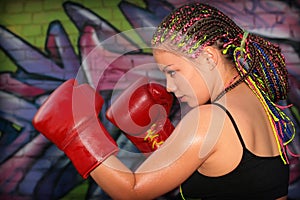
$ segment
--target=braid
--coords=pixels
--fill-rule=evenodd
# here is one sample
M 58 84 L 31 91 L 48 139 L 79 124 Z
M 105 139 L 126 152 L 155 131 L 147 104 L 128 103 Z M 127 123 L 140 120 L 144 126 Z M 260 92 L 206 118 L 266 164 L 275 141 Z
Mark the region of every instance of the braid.
M 152 42 L 152 46 L 157 46 L 162 43 L 168 41 L 175 49 L 179 49 L 183 52 L 187 53 L 190 57 L 197 58 L 202 48 L 206 46 L 211 45 L 221 37 L 224 35 L 227 35 L 229 39 L 233 40 L 238 33 L 242 34 L 243 30 L 237 26 L 235 24 L 229 17 L 225 15 L 215 8 L 205 4 L 195 3 L 183 6 L 177 9 L 165 18 L 161 24 L 158 27 L 153 37 Z
M 286 145 L 291 142 L 295 135 L 295 130 L 294 125 L 290 118 L 282 111 L 282 107 L 276 104 L 279 100 L 283 100 L 287 98 L 287 93 L 289 88 L 288 81 L 288 75 L 284 57 L 281 53 L 280 47 L 256 35 L 250 34 L 246 40 L 244 48 L 238 47 L 235 50 L 233 54 L 237 69 L 242 77 L 246 77 L 245 82 L 251 89 L 261 102 L 267 114 L 277 142 L 281 157 L 284 163 L 288 163 L 288 157 L 286 154 Z M 241 52 L 244 52 L 244 57 L 241 56 Z
M 262 66 L 258 68 L 258 72 L 263 79 L 264 77 L 264 82 L 265 82 L 264 86 L 266 87 L 265 91 L 269 94 L 268 95 L 273 102 L 276 102 L 287 98 L 287 93 L 289 88 L 288 83 L 288 79 L 284 56 L 281 53 L 280 48 L 276 45 L 257 36 L 253 36 L 253 42 L 254 48 L 256 48 L 259 54 L 258 59 Z
M 245 47 L 234 47 L 235 55 L 231 54 L 236 62 L 235 65 L 241 76 L 243 76 L 246 74 L 239 68 L 240 64 L 238 63 L 242 60 L 246 61 L 247 65 L 245 70 L 250 74 L 255 74 L 262 80 L 255 80 L 261 90 L 262 90 L 267 94 L 271 101 L 276 103 L 280 100 L 286 99 L 289 88 L 288 81 L 288 73 L 286 68 L 284 56 L 281 53 L 280 48 L 276 45 L 256 35 L 250 34 L 246 40 Z M 244 51 L 246 57 L 242 58 L 241 55 Z M 252 76 L 252 78 L 257 79 L 256 76 Z
M 280 150 L 282 159 L 286 164 L 287 157 L 285 153 L 285 146 L 293 139 L 295 132 L 292 121 L 285 115 L 280 106 L 276 104 L 279 100 L 283 100 L 287 98 L 287 93 L 289 88 L 287 70 L 285 64 L 285 60 L 278 45 L 276 45 L 256 35 L 244 31 L 232 20 L 222 12 L 215 8 L 206 4 L 197 3 L 193 3 L 182 6 L 176 9 L 161 22 L 153 36 L 152 41 L 153 48 L 167 43 L 168 48 L 179 51 L 189 58 L 197 58 L 205 46 L 216 46 L 221 52 L 225 58 L 232 62 L 241 77 L 238 81 L 225 89 L 214 101 L 218 100 L 227 92 L 235 87 L 240 83 L 245 82 L 261 102 L 267 114 Z

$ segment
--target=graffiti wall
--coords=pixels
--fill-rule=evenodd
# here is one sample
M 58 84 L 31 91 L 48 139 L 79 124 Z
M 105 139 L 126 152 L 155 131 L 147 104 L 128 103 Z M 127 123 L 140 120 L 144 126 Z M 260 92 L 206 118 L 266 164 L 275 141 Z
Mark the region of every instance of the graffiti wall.
M 53 90 L 65 81 L 71 78 L 76 78 L 81 82 L 87 82 L 99 91 L 106 101 L 99 116 L 122 150 L 118 156 L 129 168 L 135 168 L 143 159 L 142 157 L 126 155 L 126 152 L 138 152 L 122 133 L 106 120 L 104 114 L 113 98 L 123 89 L 127 87 L 129 83 L 144 75 L 162 83 L 165 81 L 155 67 L 149 44 L 154 27 L 173 9 L 189 1 L 183 0 L 133 0 L 127 1 L 113 0 L 109 1 L 101 0 L 76 0 L 72 1 L 54 0 L 34 0 L 30 1 L 22 0 L 11 1 L 5 0 L 0 2 L 0 108 L 0 199 L 110 199 L 91 179 L 84 180 L 80 177 L 67 157 L 42 135 L 34 129 L 31 122 L 36 111 Z M 291 89 L 286 103 L 294 105 L 285 111 L 294 121 L 299 135 L 300 81 L 300 20 L 300 1 L 243 0 L 213 0 L 208 2 L 217 7 L 229 15 L 240 25 L 251 32 L 258 34 L 280 45 L 285 56 L 289 73 Z M 289 199 L 300 199 L 300 168 L 299 159 L 291 159 Z M 298 136 L 292 145 L 294 152 L 300 152 L 300 141 Z M 176 111 L 176 104 L 171 113 L 171 118 L 175 124 L 180 117 Z M 172 199 L 172 194 L 167 194 L 159 199 Z

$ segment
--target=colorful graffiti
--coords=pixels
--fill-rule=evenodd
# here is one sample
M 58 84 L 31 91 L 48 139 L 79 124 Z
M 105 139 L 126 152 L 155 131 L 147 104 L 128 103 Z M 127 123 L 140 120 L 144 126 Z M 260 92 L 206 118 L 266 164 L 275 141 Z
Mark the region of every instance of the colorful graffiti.
M 34 129 L 31 123 L 33 117 L 39 107 L 49 94 L 63 82 L 71 78 L 76 78 L 81 82 L 87 82 L 95 87 L 105 99 L 105 103 L 99 116 L 122 150 L 118 156 L 129 168 L 134 168 L 144 159 L 139 153 L 132 157 L 126 152 L 138 152 L 122 133 L 106 120 L 104 114 L 112 99 L 119 94 L 112 91 L 120 91 L 139 76 L 144 75 L 163 83 L 163 78 L 156 69 L 152 55 L 148 48 L 153 28 L 174 8 L 187 1 L 181 1 L 145 0 L 145 9 L 127 1 L 118 2 L 118 7 L 133 28 L 123 32 L 113 25 L 99 14 L 81 4 L 69 1 L 62 4 L 63 10 L 80 33 L 77 46 L 73 45 L 62 23 L 58 20 L 54 20 L 49 24 L 45 44 L 45 51 L 40 50 L 3 25 L 0 25 L 0 47 L 3 52 L 16 65 L 16 71 L 0 71 L 0 151 L 0 199 L 110 199 L 95 183 L 92 179 L 84 180 L 79 176 L 67 157 L 45 138 Z M 251 31 L 278 43 L 286 56 L 291 86 L 291 91 L 287 102 L 295 105 L 286 111 L 295 122 L 299 136 L 300 81 L 300 45 L 300 31 L 284 24 L 292 24 L 299 27 L 299 14 L 300 4 L 292 1 L 263 1 L 253 0 L 246 3 L 235 3 L 219 1 L 209 1 L 236 19 L 236 22 L 246 27 Z M 300 198 L 299 190 L 300 186 L 300 168 L 299 159 L 292 159 L 291 164 L 291 176 L 289 192 L 289 199 L 295 199 Z M 171 115 L 174 124 L 179 120 L 178 106 L 174 104 Z M 300 140 L 298 136 L 292 148 L 296 152 L 300 152 Z M 169 193 L 159 199 L 171 199 L 174 193 Z M 271 21 L 269 16 L 275 16 Z

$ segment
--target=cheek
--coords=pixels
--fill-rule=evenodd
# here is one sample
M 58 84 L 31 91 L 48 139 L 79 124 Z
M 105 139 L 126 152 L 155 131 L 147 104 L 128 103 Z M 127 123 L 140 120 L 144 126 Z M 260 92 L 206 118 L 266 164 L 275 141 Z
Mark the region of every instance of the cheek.
M 174 81 L 176 85 L 179 90 L 185 92 L 189 92 L 193 90 L 193 88 L 191 84 L 190 79 L 189 81 L 186 77 L 182 76 L 177 76 L 175 80 L 174 78 Z
M 210 99 L 210 94 L 207 83 L 202 77 L 201 75 L 197 74 L 196 76 L 195 74 L 193 81 L 192 79 L 191 84 L 194 90 L 194 95 L 195 95 L 197 99 L 200 104 L 205 103 Z

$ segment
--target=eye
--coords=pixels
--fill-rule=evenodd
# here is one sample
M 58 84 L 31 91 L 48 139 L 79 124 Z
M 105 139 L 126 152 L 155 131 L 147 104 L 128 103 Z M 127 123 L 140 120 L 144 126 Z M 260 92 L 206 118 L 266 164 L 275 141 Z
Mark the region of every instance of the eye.
M 167 73 L 168 75 L 169 73 L 170 77 L 174 77 L 176 73 L 176 71 L 172 70 L 168 70 Z

